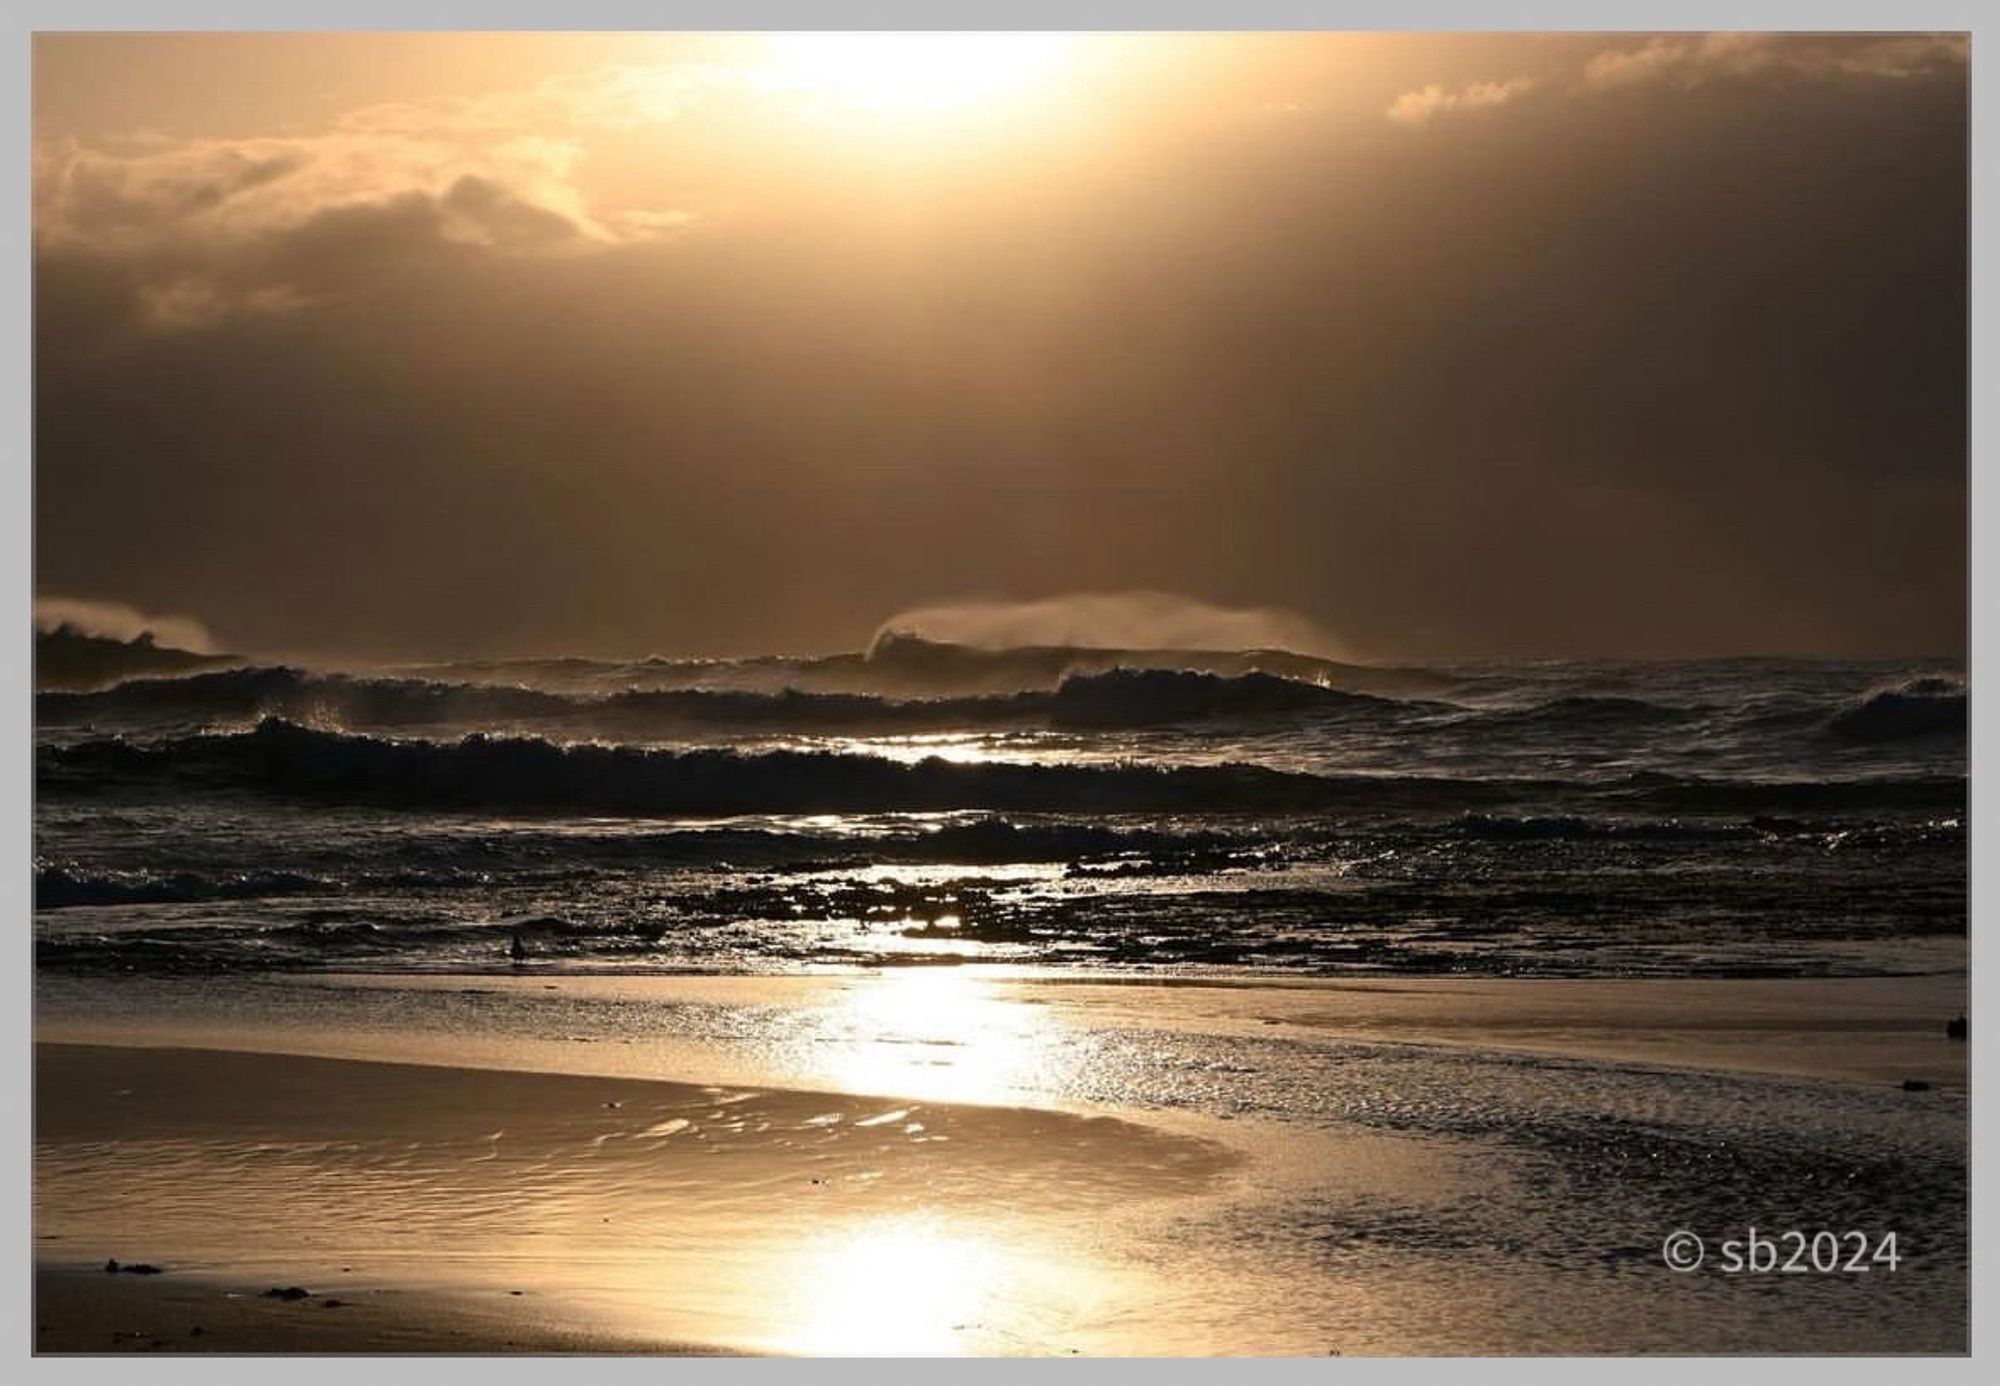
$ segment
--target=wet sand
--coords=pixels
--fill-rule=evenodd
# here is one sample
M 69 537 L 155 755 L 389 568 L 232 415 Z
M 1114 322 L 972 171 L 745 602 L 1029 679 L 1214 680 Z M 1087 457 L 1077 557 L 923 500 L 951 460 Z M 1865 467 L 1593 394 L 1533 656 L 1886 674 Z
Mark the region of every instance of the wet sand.
M 915 1104 L 847 1095 L 204 1050 L 46 1044 L 37 1045 L 38 1346 L 43 1351 L 173 1350 L 450 1351 L 663 1351 L 716 1334 L 734 1351 L 1047 1351 L 1061 1343 L 1019 1338 L 1024 1323 L 1058 1329 L 1064 1284 L 1085 1279 L 1101 1291 L 1117 1280 L 1076 1228 L 1144 1203 L 1211 1189 L 1240 1159 L 1221 1145 L 1113 1119 L 1020 1109 Z M 981 1296 L 1003 1289 L 1015 1308 L 1004 1330 L 973 1321 Z M 848 1301 L 859 1274 L 890 1296 L 878 1312 Z M 105 1259 L 162 1266 L 158 1276 L 103 1271 Z M 966 1295 L 928 1284 L 929 1276 L 965 1281 Z M 264 1295 L 295 1285 L 310 1292 L 291 1301 Z
M 503 976 L 267 978 L 43 988 L 38 1001 L 36 1201 L 40 1351 L 1083 1353 L 1554 1351 L 1958 1350 L 1964 1260 L 1950 1210 L 1962 1197 L 1964 1051 L 1941 1027 L 1965 1002 L 1962 977 L 1706 982 L 1375 980 L 1278 986 L 982 975 L 961 968 L 811 977 L 581 977 L 525 972 Z M 1922 1273 L 1863 1285 L 1787 1284 L 1788 1313 L 1712 1278 L 1667 1276 L 1656 1257 L 1666 1227 L 1763 1215 L 1772 1189 L 1811 1191 L 1833 1177 L 1820 1217 L 1928 1219 Z M 160 1276 L 105 1275 L 105 1257 L 164 1265 Z M 261 1297 L 291 1284 L 312 1292 L 295 1303 Z
M 34 1288 L 35 1352 L 46 1354 L 167 1353 L 242 1354 L 340 1354 L 561 1355 L 579 1354 L 710 1355 L 719 1349 L 580 1329 L 566 1314 L 524 1297 L 403 1287 L 354 1289 L 340 1282 L 299 1300 L 270 1297 L 265 1286 L 239 1276 L 178 1272 L 149 1276 L 106 1274 L 100 1269 L 38 1263 Z
M 1212 1005 L 1215 987 L 1165 987 L 1178 995 L 1157 1007 L 1185 1025 L 1205 1017 L 1230 1028 L 1252 1015 L 1261 1023 L 1301 1027 L 1354 1040 L 1424 1044 L 1862 1083 L 1897 1083 L 1911 1078 L 1963 1092 L 1969 1046 L 1946 1036 L 1946 1021 L 1966 1013 L 1970 995 L 1962 976 L 1806 979 L 1371 979 L 1248 988 L 1249 998 Z
M 989 968 L 921 968 L 861 974 L 632 976 L 561 974 L 527 968 L 499 974 L 334 974 L 268 977 L 233 986 L 131 985 L 113 991 L 130 1004 L 100 1004 L 96 987 L 40 996 L 36 1038 L 91 1043 L 178 1045 L 479 1066 L 785 1083 L 978 1101 L 1061 1098 L 1041 1081 L 1003 1088 L 988 1068 L 954 1064 L 943 1077 L 885 1059 L 870 1071 L 809 1063 L 769 1046 L 687 1043 L 707 1037 L 679 1022 L 688 1015 L 779 1012 L 836 1021 L 842 1041 L 949 1039 L 971 1049 L 993 1049 L 991 1031 L 1031 1011 L 1072 1029 L 1138 1028 L 1222 1035 L 1286 1034 L 1533 1054 L 1873 1084 L 1915 1079 L 1963 1092 L 1969 1045 L 1946 1037 L 1945 1022 L 1968 1011 L 1970 990 L 1963 974 L 1813 979 L 1656 979 L 1370 978 L 1282 983 L 1214 978 L 1156 979 Z M 644 1027 L 619 1022 L 637 1014 L 655 1019 Z

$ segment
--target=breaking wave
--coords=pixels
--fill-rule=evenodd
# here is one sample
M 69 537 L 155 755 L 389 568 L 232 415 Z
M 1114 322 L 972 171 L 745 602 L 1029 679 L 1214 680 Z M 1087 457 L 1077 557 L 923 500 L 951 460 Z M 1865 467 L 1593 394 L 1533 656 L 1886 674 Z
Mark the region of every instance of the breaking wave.
M 1078 764 L 902 762 L 870 755 L 796 751 L 662 750 L 475 734 L 456 741 L 404 740 L 331 732 L 268 717 L 250 731 L 196 734 L 147 744 L 105 737 L 38 749 L 38 789 L 42 794 L 98 793 L 124 786 L 168 786 L 177 794 L 221 791 L 392 807 L 636 816 L 915 812 L 959 810 L 1108 813 L 1332 813 L 1468 811 L 1585 799 L 1635 812 L 1706 813 L 1836 810 L 1846 805 L 1960 809 L 1967 793 L 1963 778 L 1942 776 L 1798 781 L 1718 781 L 1648 771 L 1600 781 L 1407 775 L 1319 775 L 1246 764 Z
M 517 685 L 316 673 L 289 667 L 259 667 L 165 679 L 138 679 L 95 693 L 53 692 L 38 695 L 37 718 L 45 726 L 89 724 L 119 717 L 175 718 L 199 724 L 248 721 L 267 716 L 361 728 L 560 722 L 622 735 L 700 726 L 903 731 L 1004 724 L 1089 728 L 1135 728 L 1181 722 L 1312 713 L 1395 713 L 1409 704 L 1253 670 L 1231 675 L 1184 670 L 1123 668 L 1063 676 L 1051 690 L 953 697 L 897 698 L 857 693 L 690 688 L 629 690 L 602 694 L 560 692 Z
M 1961 680 L 1939 676 L 1925 676 L 1873 691 L 1835 713 L 1829 725 L 1834 734 L 1853 741 L 1882 742 L 1954 732 L 1964 735 L 1968 716 L 1967 689 Z

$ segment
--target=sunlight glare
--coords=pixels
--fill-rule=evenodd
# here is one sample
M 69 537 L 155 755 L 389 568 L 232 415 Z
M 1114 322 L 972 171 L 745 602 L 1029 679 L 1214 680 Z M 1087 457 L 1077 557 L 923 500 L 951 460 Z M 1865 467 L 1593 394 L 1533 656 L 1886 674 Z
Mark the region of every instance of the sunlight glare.
M 844 1230 L 822 1246 L 794 1283 L 808 1288 L 809 1303 L 791 1349 L 822 1355 L 938 1355 L 961 1351 L 968 1322 L 993 1289 L 994 1252 L 974 1236 L 945 1232 L 923 1218 L 890 1218 Z
M 934 114 L 1025 91 L 1044 81 L 1063 60 L 1073 36 L 1041 33 L 888 33 L 846 32 L 773 36 L 770 42 L 770 69 L 779 87 L 828 98 L 847 107 L 880 115 L 903 116 Z
M 1015 1097 L 1053 1062 L 1058 1038 L 1044 1007 L 1019 1005 L 998 994 L 980 980 L 954 968 L 925 967 L 860 980 L 841 994 L 828 1038 L 846 1041 L 825 1045 L 831 1075 L 845 1090 L 970 1102 L 996 1102 Z

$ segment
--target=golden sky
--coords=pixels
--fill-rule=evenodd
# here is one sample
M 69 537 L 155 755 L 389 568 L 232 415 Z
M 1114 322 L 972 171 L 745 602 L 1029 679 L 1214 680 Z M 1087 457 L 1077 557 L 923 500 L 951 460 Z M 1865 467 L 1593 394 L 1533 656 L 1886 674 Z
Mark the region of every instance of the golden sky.
M 1937 35 L 42 35 L 34 50 L 38 589 L 196 615 L 229 644 L 394 654 L 851 648 L 889 611 L 941 599 L 1147 589 L 1304 612 L 1362 652 L 1396 655 L 1957 649 L 1964 619 L 1965 42 Z

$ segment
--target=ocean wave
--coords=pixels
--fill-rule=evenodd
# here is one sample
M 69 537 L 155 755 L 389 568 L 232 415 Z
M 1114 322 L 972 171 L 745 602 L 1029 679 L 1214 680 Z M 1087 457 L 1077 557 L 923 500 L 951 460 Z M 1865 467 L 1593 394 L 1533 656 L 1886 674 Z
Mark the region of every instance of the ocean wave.
M 1942 676 L 1926 676 L 1906 680 L 1890 687 L 1876 689 L 1842 708 L 1829 720 L 1828 727 L 1837 736 L 1852 741 L 1883 742 L 1950 733 L 1965 734 L 1968 720 L 1967 688 L 1961 680 Z
M 235 655 L 201 653 L 160 643 L 151 631 L 142 631 L 126 638 L 89 632 L 67 622 L 36 631 L 34 650 L 36 688 L 84 690 L 109 686 L 123 679 L 149 675 L 173 675 L 243 662 Z
M 961 810 L 1091 813 L 1334 813 L 1382 811 L 1470 811 L 1527 804 L 1540 814 L 1579 798 L 1624 807 L 1633 812 L 1746 813 L 1881 807 L 1953 810 L 1965 802 L 1965 780 L 1959 776 L 1787 781 L 1704 780 L 1648 771 L 1605 780 L 1463 778 L 1411 775 L 1319 775 L 1246 764 L 1062 764 L 925 760 L 909 763 L 869 755 L 794 751 L 666 750 L 476 734 L 454 741 L 406 740 L 324 731 L 268 717 L 251 730 L 139 742 L 113 737 L 37 748 L 37 790 L 46 795 L 156 786 L 187 794 L 213 790 L 387 806 L 640 816 L 914 812 Z
M 267 715 L 336 720 L 375 726 L 414 725 L 461 719 L 519 719 L 554 715 L 572 704 L 565 696 L 524 687 L 397 678 L 370 678 L 338 673 L 321 674 L 290 666 L 257 666 L 184 676 L 135 678 L 95 692 L 43 692 L 36 699 L 37 722 L 47 726 L 86 724 L 110 719 L 139 717 L 241 722 Z
M 1518 707 L 1482 709 L 1460 719 L 1459 725 L 1488 730 L 1525 731 L 1600 735 L 1626 728 L 1653 728 L 1681 724 L 1702 716 L 1707 710 L 1699 706 L 1675 706 L 1627 696 L 1569 694 Z
M 217 861 L 189 860 L 184 846 L 173 853 L 174 864 L 104 866 L 57 858 L 36 861 L 35 902 L 37 910 L 324 896 L 402 897 L 417 891 L 478 889 L 502 879 L 516 886 L 541 882 L 568 892 L 588 877 L 670 872 L 845 870 L 878 866 L 1121 865 L 1142 862 L 1187 873 L 1255 863 L 1278 848 L 1267 834 L 1055 821 L 1016 821 L 991 817 L 932 826 L 901 819 L 848 821 L 846 832 L 723 825 L 634 832 L 442 831 L 398 833 L 358 851 L 352 843 L 322 851 L 312 843 L 291 841 L 268 848 L 285 856 L 286 869 L 248 867 L 232 852 Z
M 556 722 L 621 736 L 696 727 L 869 731 L 921 731 L 999 725 L 1034 725 L 1080 729 L 1132 729 L 1176 723 L 1317 713 L 1393 716 L 1419 706 L 1255 671 L 1229 675 L 1179 670 L 1122 668 L 1063 677 L 1052 690 L 966 697 L 893 699 L 871 694 L 727 689 L 634 689 L 602 694 L 551 691 L 523 686 L 313 672 L 287 666 L 264 666 L 181 677 L 135 679 L 98 692 L 49 692 L 37 697 L 37 719 L 44 726 L 88 725 L 121 719 L 174 719 L 200 723 L 245 722 L 268 716 L 351 728 L 470 726 Z
M 1255 670 L 1231 675 L 1182 670 L 1120 668 L 1089 675 L 1069 675 L 1047 699 L 1052 719 L 1059 726 L 1120 728 L 1189 721 L 1312 713 L 1397 715 L 1425 705 L 1344 690 Z M 1038 700 L 1035 695 L 1017 695 L 1017 699 Z
M 1049 688 L 1065 679 L 1120 670 L 1164 671 L 1235 677 L 1254 673 L 1354 693 L 1391 697 L 1436 696 L 1457 685 L 1449 674 L 1421 667 L 1353 664 L 1276 649 L 1243 650 L 1102 648 L 1079 645 L 1021 646 L 993 649 L 936 641 L 904 631 L 884 632 L 862 656 L 832 656 L 801 671 L 808 684 L 828 680 L 883 691 L 905 690 L 932 693 L 1026 691 Z
M 206 873 L 190 870 L 159 871 L 127 870 L 93 871 L 61 866 L 38 866 L 35 875 L 34 907 L 44 909 L 110 905 L 185 903 L 206 900 L 234 900 L 332 892 L 335 882 L 290 871 L 256 871 Z
M 1611 839 L 1712 842 L 1753 839 L 1760 833 L 1751 821 L 1687 822 L 1678 820 L 1618 819 L 1571 814 L 1549 815 L 1510 815 L 1470 812 L 1457 821 L 1457 831 L 1464 837 L 1476 840 L 1532 842 L 1554 842 Z

